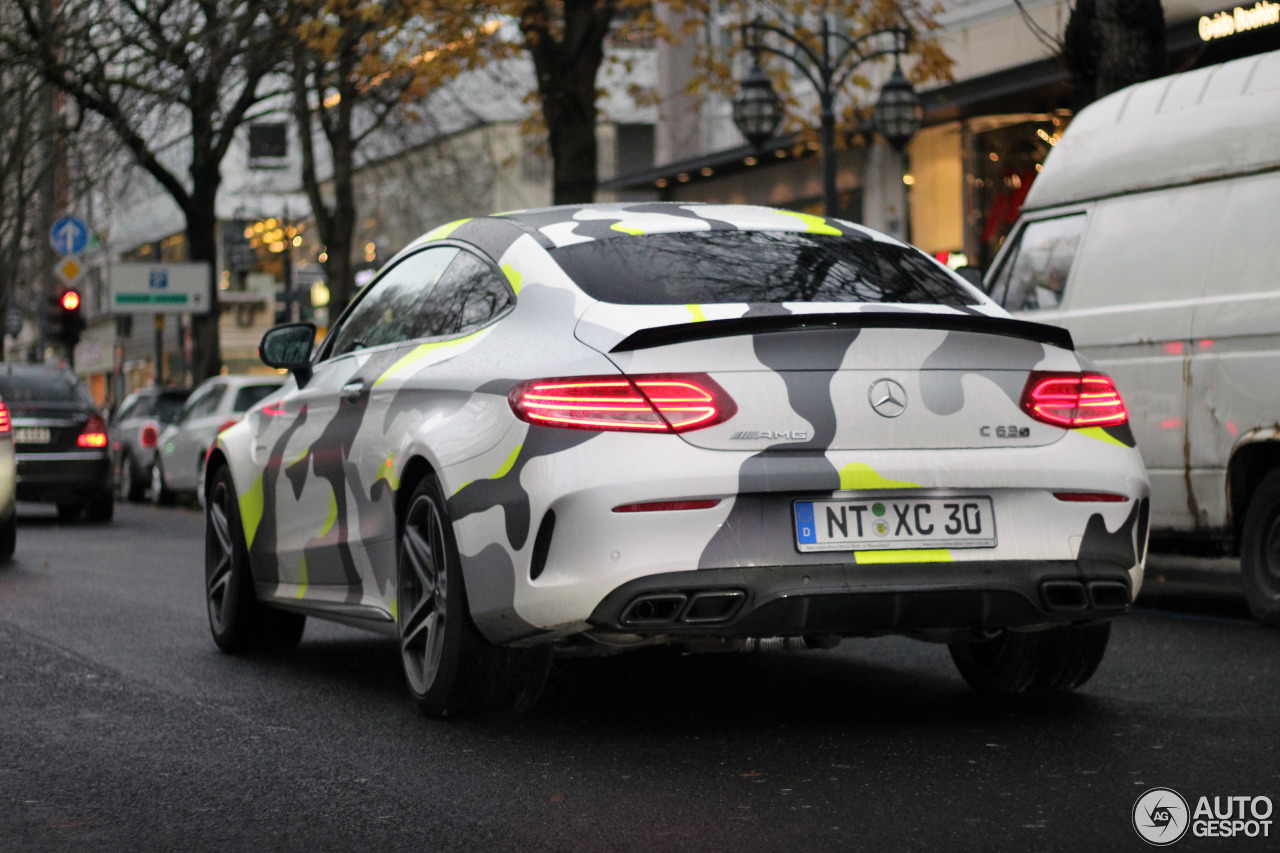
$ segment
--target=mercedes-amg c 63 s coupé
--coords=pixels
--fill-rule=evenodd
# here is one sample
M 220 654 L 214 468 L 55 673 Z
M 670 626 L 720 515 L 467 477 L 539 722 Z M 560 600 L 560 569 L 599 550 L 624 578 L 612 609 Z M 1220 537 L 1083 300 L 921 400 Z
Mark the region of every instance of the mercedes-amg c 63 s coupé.
M 229 653 L 296 645 L 308 615 L 373 628 L 397 637 L 409 690 L 435 716 L 530 703 L 542 688 L 553 653 L 610 653 L 662 643 L 701 652 L 757 646 L 830 647 L 844 638 L 897 634 L 948 644 L 961 675 L 977 689 L 1001 693 L 1071 690 L 1090 678 L 1105 653 L 1111 618 L 1127 611 L 1143 579 L 1149 488 L 1118 389 L 1076 354 L 1067 331 L 1012 319 L 978 290 L 911 246 L 846 221 L 757 207 L 649 203 L 561 207 L 457 221 L 426 234 L 393 258 L 316 344 L 314 325 L 281 325 L 263 337 L 261 358 L 293 375 L 282 389 L 221 434 L 206 460 L 206 590 L 213 639 Z

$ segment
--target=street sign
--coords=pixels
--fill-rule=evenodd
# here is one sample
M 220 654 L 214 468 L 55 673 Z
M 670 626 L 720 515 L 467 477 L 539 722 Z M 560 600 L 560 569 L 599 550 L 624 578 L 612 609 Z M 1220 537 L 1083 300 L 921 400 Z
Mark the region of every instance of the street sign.
M 86 247 L 89 241 L 90 231 L 88 225 L 78 218 L 71 216 L 64 216 L 55 221 L 50 231 L 50 240 L 55 252 L 63 256 L 71 256 L 80 254 Z
M 201 263 L 129 263 L 113 266 L 110 278 L 110 311 L 119 314 L 145 314 L 206 313 L 209 309 L 211 277 L 210 265 Z
M 83 268 L 81 264 L 72 257 L 68 257 L 54 265 L 54 271 L 67 287 L 73 285 L 83 272 Z

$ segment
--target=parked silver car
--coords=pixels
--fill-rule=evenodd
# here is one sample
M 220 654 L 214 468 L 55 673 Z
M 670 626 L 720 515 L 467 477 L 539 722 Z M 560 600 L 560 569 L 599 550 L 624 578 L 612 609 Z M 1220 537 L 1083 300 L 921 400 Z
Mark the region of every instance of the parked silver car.
M 194 390 L 174 422 L 161 432 L 150 475 L 152 501 L 159 504 L 171 502 L 176 496 L 193 496 L 199 491 L 203 476 L 204 463 L 208 450 L 222 430 L 237 422 L 248 409 L 281 387 L 284 380 L 278 377 L 266 376 L 229 375 L 210 378 Z

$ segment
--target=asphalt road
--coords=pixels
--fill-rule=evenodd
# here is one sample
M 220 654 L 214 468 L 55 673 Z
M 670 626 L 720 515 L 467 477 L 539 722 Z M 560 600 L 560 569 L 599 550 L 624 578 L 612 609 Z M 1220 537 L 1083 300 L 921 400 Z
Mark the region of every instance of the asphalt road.
M 419 716 L 404 693 L 394 642 L 312 619 L 299 649 L 276 657 L 234 658 L 219 654 L 208 635 L 202 595 L 202 518 L 190 508 L 121 507 L 113 525 L 61 524 L 46 508 L 23 505 L 16 558 L 0 570 L 0 850 L 571 851 L 623 850 L 1145 850 L 1130 822 L 1135 799 L 1150 787 L 1168 786 L 1188 798 L 1265 795 L 1280 803 L 1280 634 L 1250 623 L 1228 569 L 1214 563 L 1204 580 L 1152 566 L 1154 581 L 1135 612 L 1117 623 L 1107 660 L 1083 691 L 1064 698 L 1005 703 L 978 698 L 956 676 L 945 648 L 894 638 L 846 642 L 834 651 L 684 657 L 654 653 L 558 664 L 543 702 L 531 714 L 442 722 Z M 1175 850 L 1276 849 L 1278 813 L 1268 840 L 1183 837 Z

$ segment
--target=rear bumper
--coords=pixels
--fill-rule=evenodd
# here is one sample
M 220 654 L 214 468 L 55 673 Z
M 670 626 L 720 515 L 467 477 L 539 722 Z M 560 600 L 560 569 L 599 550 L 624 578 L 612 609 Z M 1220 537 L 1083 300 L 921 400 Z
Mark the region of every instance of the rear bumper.
M 102 492 L 110 492 L 112 487 L 112 465 L 107 451 L 94 451 L 50 453 L 17 453 L 17 499 L 25 501 L 56 502 L 84 501 Z
M 1031 564 L 1021 561 L 973 561 L 962 563 L 896 563 L 880 565 L 837 564 L 704 570 L 654 575 L 623 584 L 604 598 L 588 620 L 594 629 L 646 637 L 683 638 L 710 637 L 732 638 L 811 635 L 868 636 L 883 634 L 933 635 L 941 639 L 981 630 L 1036 627 L 1107 618 L 1127 611 L 1134 597 L 1128 568 L 1113 564 L 1058 561 Z

